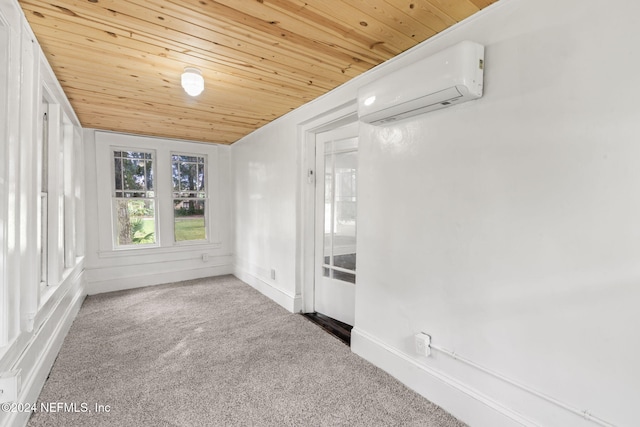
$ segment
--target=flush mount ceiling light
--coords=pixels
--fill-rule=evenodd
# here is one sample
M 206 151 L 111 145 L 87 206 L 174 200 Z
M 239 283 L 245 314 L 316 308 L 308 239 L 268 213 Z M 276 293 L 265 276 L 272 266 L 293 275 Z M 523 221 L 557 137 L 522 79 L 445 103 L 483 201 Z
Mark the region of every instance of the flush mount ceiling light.
M 186 67 L 181 77 L 181 84 L 186 93 L 191 96 L 197 96 L 203 92 L 204 88 L 204 79 L 199 69 L 191 67 Z

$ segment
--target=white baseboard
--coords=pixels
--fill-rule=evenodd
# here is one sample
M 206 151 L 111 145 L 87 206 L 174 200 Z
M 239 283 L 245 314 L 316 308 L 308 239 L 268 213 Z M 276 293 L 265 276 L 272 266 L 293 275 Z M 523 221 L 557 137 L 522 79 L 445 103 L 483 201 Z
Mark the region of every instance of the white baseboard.
M 21 403 L 35 403 L 42 389 L 72 323 L 79 311 L 86 295 L 80 274 L 76 283 L 71 284 L 68 290 L 60 298 L 48 316 L 31 338 L 27 346 L 14 366 L 21 371 L 21 388 L 17 401 Z M 9 427 L 26 426 L 31 414 L 27 412 L 15 412 L 10 414 L 0 423 L 0 427 Z
M 521 426 L 534 427 L 538 424 L 472 388 L 436 370 L 420 364 L 408 356 L 355 327 L 351 336 L 351 347 L 352 351 L 385 371 L 432 402 L 438 405 L 460 420 L 474 427 L 508 427 Z
M 229 264 L 204 267 L 196 269 L 192 268 L 175 271 L 158 273 L 132 275 L 124 277 L 117 277 L 100 280 L 90 280 L 87 284 L 87 293 L 91 295 L 108 292 L 124 290 L 168 283 L 229 274 L 233 274 L 233 266 Z M 88 273 L 92 276 L 97 276 L 97 274 L 88 269 Z
M 290 312 L 295 313 L 302 311 L 302 298 L 298 295 L 293 295 L 275 287 L 271 284 L 245 271 L 236 265 L 233 274 L 239 279 L 250 285 L 264 295 L 276 302 Z

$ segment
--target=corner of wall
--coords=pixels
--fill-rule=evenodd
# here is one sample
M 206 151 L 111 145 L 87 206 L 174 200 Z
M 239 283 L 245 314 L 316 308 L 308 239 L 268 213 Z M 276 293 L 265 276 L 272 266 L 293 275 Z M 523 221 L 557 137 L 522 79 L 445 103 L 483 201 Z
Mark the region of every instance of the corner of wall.
M 249 285 L 287 310 L 292 313 L 296 313 L 302 311 L 302 297 L 299 295 L 293 295 L 282 290 L 274 286 L 256 275 L 250 273 L 236 264 L 234 267 L 233 275 Z

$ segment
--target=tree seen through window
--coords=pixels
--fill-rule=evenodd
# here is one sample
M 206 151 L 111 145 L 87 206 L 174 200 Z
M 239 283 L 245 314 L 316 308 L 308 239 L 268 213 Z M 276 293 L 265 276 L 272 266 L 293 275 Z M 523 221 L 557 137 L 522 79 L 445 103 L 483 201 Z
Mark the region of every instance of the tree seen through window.
M 153 173 L 153 154 L 148 152 L 124 151 L 114 151 L 114 201 L 116 213 L 117 239 L 117 246 L 155 244 L 156 240 L 155 235 L 156 228 L 154 180 Z
M 206 213 L 207 194 L 206 196 L 205 157 L 200 156 L 173 154 L 172 160 L 173 199 L 174 211 L 174 237 L 176 242 L 185 241 L 207 240 Z

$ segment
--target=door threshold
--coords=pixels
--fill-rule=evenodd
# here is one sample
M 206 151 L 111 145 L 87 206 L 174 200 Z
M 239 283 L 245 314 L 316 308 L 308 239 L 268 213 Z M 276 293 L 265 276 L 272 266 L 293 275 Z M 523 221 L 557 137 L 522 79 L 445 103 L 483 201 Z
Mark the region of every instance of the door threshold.
M 303 316 L 313 323 L 318 325 L 327 332 L 340 340 L 348 346 L 350 346 L 352 326 L 329 317 L 320 313 L 315 312 L 313 313 L 302 313 Z

